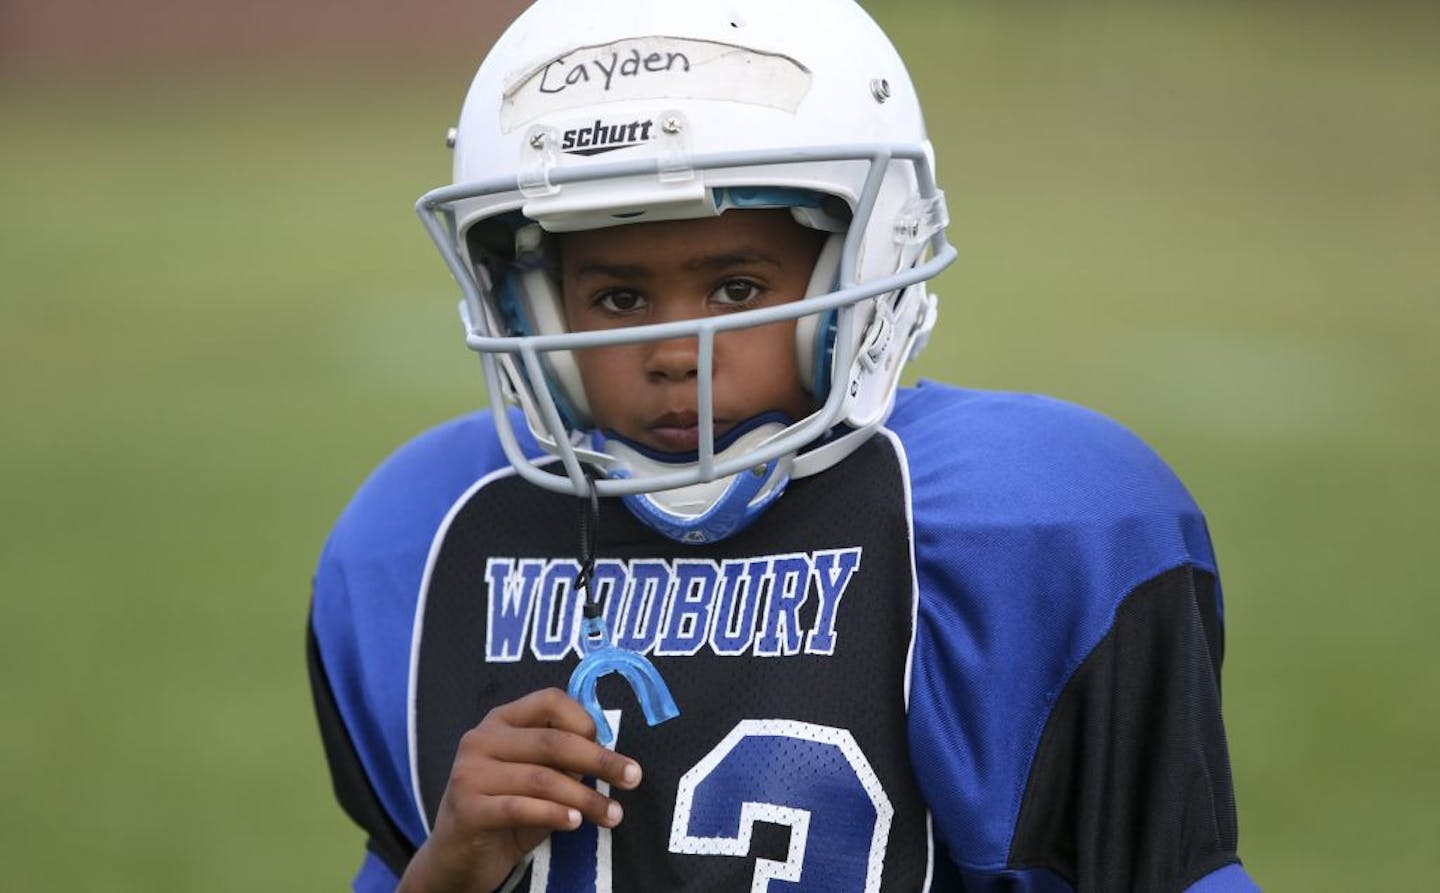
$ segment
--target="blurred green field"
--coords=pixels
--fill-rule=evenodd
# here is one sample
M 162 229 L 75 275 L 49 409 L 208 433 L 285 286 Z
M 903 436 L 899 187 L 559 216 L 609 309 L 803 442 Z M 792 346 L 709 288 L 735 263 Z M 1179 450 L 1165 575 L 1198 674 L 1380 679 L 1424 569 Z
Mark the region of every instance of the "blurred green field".
M 409 209 L 414 197 L 448 176 L 443 142 L 474 60 L 433 60 L 418 70 L 275 69 L 160 81 L 0 87 L 0 756 L 0 885 L 12 890 L 167 891 L 343 888 L 362 844 L 331 801 L 304 680 L 302 634 L 311 564 L 330 523 L 370 467 L 416 431 L 479 403 L 478 367 L 459 342 L 452 285 Z M 1425 890 L 1440 876 L 1440 736 L 1437 587 L 1430 564 L 1440 499 L 1440 53 L 1440 8 L 1416 6 L 919 3 L 871 4 L 909 59 L 926 101 L 963 260 L 941 279 L 942 323 L 919 372 L 972 386 L 1043 391 L 1100 408 L 1138 431 L 1172 461 L 1209 513 L 1225 577 L 1228 625 L 1226 704 L 1240 807 L 1242 855 L 1268 890 Z

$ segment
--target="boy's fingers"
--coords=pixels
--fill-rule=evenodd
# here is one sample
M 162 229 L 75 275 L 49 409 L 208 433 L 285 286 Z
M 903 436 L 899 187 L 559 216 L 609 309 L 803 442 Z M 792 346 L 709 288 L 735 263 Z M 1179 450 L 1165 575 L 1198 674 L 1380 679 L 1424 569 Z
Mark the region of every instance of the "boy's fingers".
M 549 688 L 529 693 L 521 698 L 493 709 L 485 719 L 495 718 L 511 726 L 538 728 L 554 728 L 591 738 L 595 736 L 594 722 L 580 704 L 558 688 Z
M 522 828 L 534 828 L 552 830 L 572 830 L 580 825 L 583 817 L 582 811 L 574 807 L 540 798 L 517 795 L 498 795 L 487 798 L 482 802 L 464 811 L 470 814 L 463 816 L 467 824 L 480 828 L 495 830 Z
M 581 705 L 557 687 L 534 692 L 492 710 L 477 728 L 464 737 L 484 736 L 483 751 L 499 759 L 514 763 L 538 763 L 559 768 L 577 775 L 595 777 L 621 789 L 632 789 L 640 783 L 642 772 L 638 764 L 594 743 L 595 729 L 593 721 Z
M 551 728 L 508 728 L 496 734 L 487 747 L 490 756 L 512 766 L 527 764 L 551 767 L 576 776 L 595 777 L 623 790 L 637 787 L 642 774 L 639 766 L 633 760 L 601 746 L 578 734 Z
M 488 759 L 472 774 L 459 782 L 460 790 L 454 792 L 452 802 L 472 804 L 480 828 L 494 829 L 519 825 L 530 826 L 534 811 L 528 804 L 541 801 L 559 809 L 570 809 L 601 826 L 614 827 L 624 815 L 619 804 L 568 774 L 543 765 L 511 763 Z M 539 826 L 549 828 L 565 826 L 552 824 L 559 820 L 559 813 L 549 810 Z M 452 789 L 458 785 L 452 779 Z M 465 796 L 466 788 L 472 793 Z

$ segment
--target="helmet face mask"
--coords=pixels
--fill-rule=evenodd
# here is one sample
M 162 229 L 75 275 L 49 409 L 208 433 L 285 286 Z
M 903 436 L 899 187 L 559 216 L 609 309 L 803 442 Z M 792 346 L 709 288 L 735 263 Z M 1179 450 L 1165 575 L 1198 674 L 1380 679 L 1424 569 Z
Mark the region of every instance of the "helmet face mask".
M 947 219 L 913 89 L 893 46 L 851 0 L 731 3 L 721 10 L 652 0 L 540 0 L 508 30 L 482 65 L 467 98 L 455 142 L 455 184 L 423 195 L 416 207 L 465 295 L 461 305 L 468 346 L 480 353 L 502 444 L 521 475 L 550 490 L 623 496 L 637 516 L 669 537 L 690 542 L 714 541 L 742 529 L 782 493 L 787 480 L 827 469 L 859 445 L 887 417 L 905 360 L 922 345 L 936 314 L 924 284 L 955 257 L 942 232 Z M 554 234 L 637 223 L 713 217 L 734 208 L 785 208 L 803 226 L 830 233 L 803 300 L 680 321 L 583 332 L 567 332 L 553 253 Z M 593 427 L 574 351 L 679 338 L 695 339 L 699 359 L 695 379 L 699 445 L 693 457 L 648 457 Z M 725 332 L 794 319 L 802 382 L 815 399 L 816 411 L 799 420 L 769 421 L 718 445 L 713 424 L 715 338 Z M 536 462 L 525 454 L 504 405 L 519 406 L 537 443 L 560 462 Z

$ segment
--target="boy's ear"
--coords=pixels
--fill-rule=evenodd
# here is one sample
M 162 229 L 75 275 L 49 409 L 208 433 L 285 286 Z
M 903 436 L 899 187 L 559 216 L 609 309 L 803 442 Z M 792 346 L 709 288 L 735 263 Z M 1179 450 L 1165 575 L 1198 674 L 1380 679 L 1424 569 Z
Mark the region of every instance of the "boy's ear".
M 835 310 L 805 316 L 796 321 L 796 345 L 797 363 L 802 385 L 818 402 L 823 402 L 828 393 L 831 376 L 830 364 L 833 356 L 835 321 Z M 826 238 L 817 257 L 804 297 L 809 298 L 829 293 L 836 288 L 845 241 L 844 233 L 833 233 Z

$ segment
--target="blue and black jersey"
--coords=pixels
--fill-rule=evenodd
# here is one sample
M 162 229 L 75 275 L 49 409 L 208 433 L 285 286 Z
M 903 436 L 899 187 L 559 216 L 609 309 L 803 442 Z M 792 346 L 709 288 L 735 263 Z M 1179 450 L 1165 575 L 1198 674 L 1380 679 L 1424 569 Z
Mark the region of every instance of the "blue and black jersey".
M 616 643 L 646 655 L 666 680 L 682 715 L 651 728 L 624 683 L 606 676 L 599 689 L 620 749 L 645 767 L 638 790 L 611 792 L 627 815 L 620 827 L 554 834 L 516 874 L 514 889 L 539 891 L 808 890 L 1254 890 L 1237 859 L 1236 818 L 1220 704 L 1221 593 L 1204 519 L 1172 472 L 1134 436 L 1096 414 L 1048 398 L 968 391 L 928 384 L 901 392 L 887 428 L 829 471 L 797 481 L 753 526 L 721 542 L 697 547 L 667 541 L 634 519 L 618 500 L 602 500 L 594 583 Z M 327 542 L 316 577 L 308 648 L 317 709 L 339 801 L 369 835 L 369 852 L 354 885 L 358 891 L 390 890 L 434 820 L 460 737 L 492 708 L 543 687 L 564 687 L 579 658 L 579 499 L 538 489 L 510 470 L 485 412 L 429 431 L 390 458 L 359 491 Z

